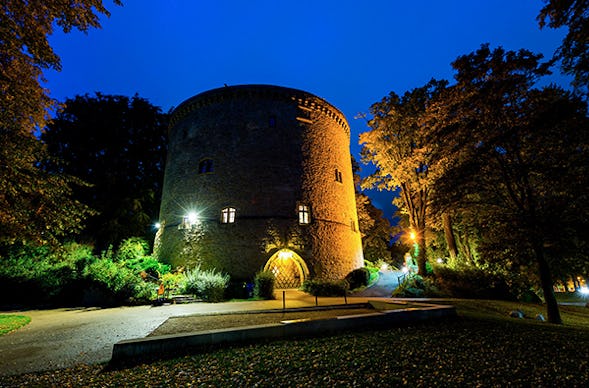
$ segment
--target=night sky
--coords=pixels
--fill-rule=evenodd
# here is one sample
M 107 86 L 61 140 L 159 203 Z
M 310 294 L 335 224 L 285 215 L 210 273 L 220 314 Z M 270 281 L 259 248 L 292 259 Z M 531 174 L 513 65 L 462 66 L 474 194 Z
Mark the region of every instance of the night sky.
M 105 4 L 112 14 L 110 18 L 102 18 L 102 29 L 89 31 L 87 35 L 75 32 L 69 34 L 57 33 L 49 39 L 64 66 L 61 72 L 47 72 L 47 86 L 53 97 L 61 101 L 79 94 L 98 92 L 131 96 L 137 93 L 165 111 L 198 93 L 227 84 L 272 84 L 305 90 L 323 98 L 340 109 L 347 117 L 352 129 L 351 153 L 359 154 L 358 134 L 368 129 L 363 119 L 353 119 L 359 112 L 367 112 L 371 104 L 393 91 L 400 93 L 422 85 L 432 78 L 452 79 L 451 63 L 457 56 L 474 51 L 486 42 L 510 50 L 525 48 L 550 57 L 564 36 L 565 30 L 538 29 L 536 17 L 543 4 L 542 0 L 417 0 L 411 1 L 389 0 L 374 1 L 328 0 L 267 1 L 133 0 L 124 0 L 124 7 L 118 7 L 105 0 Z M 391 196 L 373 196 L 377 207 L 386 208 Z M 548 80 L 566 86 L 566 80 L 558 75 Z

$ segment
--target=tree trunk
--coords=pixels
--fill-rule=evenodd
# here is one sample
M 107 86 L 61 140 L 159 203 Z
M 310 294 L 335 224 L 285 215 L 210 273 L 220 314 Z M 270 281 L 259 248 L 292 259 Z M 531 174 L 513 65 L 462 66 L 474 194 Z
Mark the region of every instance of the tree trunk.
M 442 222 L 446 241 L 448 250 L 451 258 L 454 262 L 457 256 L 457 246 L 456 242 L 452 228 L 452 224 L 450 216 L 448 213 L 442 213 Z
M 541 243 L 536 243 L 534 249 L 538 266 L 541 284 L 546 304 L 547 310 L 548 322 L 558 324 L 562 324 L 562 320 L 560 314 L 558 304 L 554 293 L 551 272 L 548 263 L 545 258 L 543 249 Z
M 415 228 L 416 237 L 416 241 L 418 249 L 417 260 L 418 271 L 418 275 L 423 276 L 427 276 L 426 263 L 427 258 L 426 255 L 426 249 L 425 226 L 425 221 L 419 223 L 419 227 Z

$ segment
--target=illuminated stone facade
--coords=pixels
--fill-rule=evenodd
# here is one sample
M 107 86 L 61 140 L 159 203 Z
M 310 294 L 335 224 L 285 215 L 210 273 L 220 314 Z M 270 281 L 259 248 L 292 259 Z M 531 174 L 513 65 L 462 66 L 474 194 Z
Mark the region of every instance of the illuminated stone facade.
M 355 202 L 350 153 L 350 132 L 348 124 L 342 113 L 324 100 L 304 91 L 268 85 L 243 85 L 210 90 L 188 99 L 176 108 L 171 118 L 168 153 L 160 215 L 161 227 L 156 236 L 155 253 L 160 259 L 176 266 L 215 268 L 231 275 L 232 279 L 252 279 L 255 273 L 265 268 L 274 272 L 279 279 L 278 287 L 296 287 L 304 278 L 341 279 L 350 271 L 364 265 Z

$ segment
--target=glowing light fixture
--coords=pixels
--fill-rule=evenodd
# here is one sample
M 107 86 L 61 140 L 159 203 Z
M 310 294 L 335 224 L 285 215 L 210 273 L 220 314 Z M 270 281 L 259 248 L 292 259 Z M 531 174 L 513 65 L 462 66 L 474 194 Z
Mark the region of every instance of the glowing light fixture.
M 441 264 L 445 261 L 441 258 L 439 256 L 436 261 L 437 261 L 437 263 Z
M 402 266 L 401 270 L 403 273 L 407 273 L 409 272 L 409 268 L 406 266 Z
M 198 214 L 195 212 L 189 212 L 187 216 L 187 220 L 190 226 L 191 226 L 195 225 L 198 221 Z
M 586 287 L 581 287 L 579 290 L 580 293 L 584 295 L 589 295 L 589 288 L 585 286 Z
M 389 270 L 388 269 L 389 267 L 387 263 L 382 263 L 381 267 L 379 268 L 383 271 Z
M 416 235 L 414 231 L 411 231 L 409 236 L 412 241 L 415 241 L 416 239 Z
M 282 260 L 284 260 L 292 258 L 292 252 L 291 252 L 287 250 L 281 250 L 278 254 L 278 258 Z
M 161 224 L 158 222 L 154 224 L 155 229 L 159 229 L 158 230 L 161 228 Z

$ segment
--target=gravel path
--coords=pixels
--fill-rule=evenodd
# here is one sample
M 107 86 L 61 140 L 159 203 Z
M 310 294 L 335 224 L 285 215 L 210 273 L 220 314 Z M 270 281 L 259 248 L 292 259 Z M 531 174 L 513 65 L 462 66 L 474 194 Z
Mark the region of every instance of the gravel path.
M 278 323 L 285 320 L 310 319 L 322 319 L 350 315 L 375 313 L 375 309 L 363 308 L 357 308 L 353 309 L 337 309 L 310 311 L 263 313 L 251 314 L 198 315 L 178 317 L 172 317 L 167 320 L 148 336 L 153 336 L 194 332 L 208 330 L 229 328 L 256 325 L 274 323 Z

